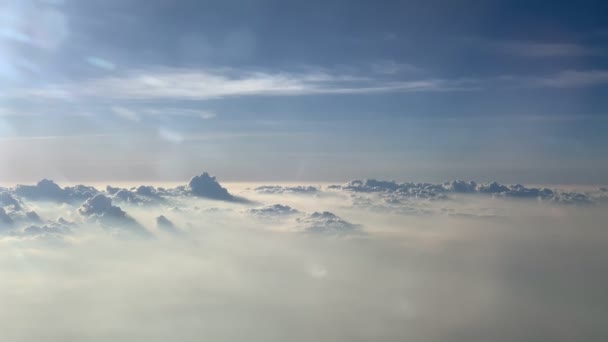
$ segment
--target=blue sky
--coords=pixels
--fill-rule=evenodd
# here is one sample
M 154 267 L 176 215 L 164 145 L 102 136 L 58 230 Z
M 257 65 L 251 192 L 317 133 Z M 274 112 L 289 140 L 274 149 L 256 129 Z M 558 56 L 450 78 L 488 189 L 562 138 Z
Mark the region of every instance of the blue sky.
M 605 19 L 608 5 L 602 2 L 508 1 L 195 1 L 24 1 L 8 0 L 0 4 L 0 152 L 3 156 L 0 177 L 5 182 L 28 181 L 49 177 L 62 181 L 144 180 L 149 181 L 182 180 L 206 170 L 232 181 L 339 181 L 367 177 L 420 181 L 441 181 L 455 178 L 534 183 L 608 183 L 608 115 L 608 23 Z

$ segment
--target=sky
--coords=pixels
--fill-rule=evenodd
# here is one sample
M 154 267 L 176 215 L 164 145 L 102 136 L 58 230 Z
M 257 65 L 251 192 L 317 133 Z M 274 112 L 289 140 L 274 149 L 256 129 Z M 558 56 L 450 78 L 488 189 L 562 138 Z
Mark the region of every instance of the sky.
M 608 1 L 442 1 L 124 0 L 0 0 L 0 341 L 22 342 L 189 341 L 456 341 L 607 341 L 608 187 Z
M 601 1 L 558 2 L 554 1 L 269 1 L 49 0 L 2 0 L 0 4 L 0 176 L 3 183 L 30 182 L 49 177 L 60 182 L 147 181 L 183 181 L 206 170 L 226 181 L 347 181 L 356 177 L 437 182 L 453 179 L 538 184 L 608 184 L 608 114 L 608 24 L 605 19 L 608 4 Z

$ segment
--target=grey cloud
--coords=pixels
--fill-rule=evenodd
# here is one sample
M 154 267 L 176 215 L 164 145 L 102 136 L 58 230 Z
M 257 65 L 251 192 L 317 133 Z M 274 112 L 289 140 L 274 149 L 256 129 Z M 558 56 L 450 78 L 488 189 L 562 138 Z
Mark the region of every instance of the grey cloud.
M 481 193 L 491 194 L 495 196 L 499 196 L 517 198 L 524 198 L 535 199 L 566 204 L 590 204 L 593 202 L 592 198 L 588 194 L 572 192 L 561 192 L 545 188 L 529 188 L 519 184 L 510 185 L 508 186 L 495 182 L 490 183 L 478 186 L 477 191 Z
M 264 194 L 281 194 L 285 193 L 302 194 L 315 194 L 319 191 L 317 187 L 311 186 L 290 186 L 268 185 L 263 186 L 255 187 L 254 191 Z
M 72 232 L 69 226 L 58 222 L 54 222 L 40 226 L 34 225 L 28 227 L 23 230 L 23 235 L 30 236 L 52 236 L 56 237 L 61 236 L 72 233 Z
M 587 46 L 569 42 L 555 42 L 533 41 L 504 40 L 502 41 L 487 41 L 487 44 L 498 51 L 520 56 L 537 58 L 548 57 L 572 57 L 572 58 L 592 56 L 605 56 L 608 52 L 606 49 Z
M 33 222 L 40 222 L 42 221 L 38 214 L 34 211 L 30 211 L 26 213 L 27 220 L 28 219 Z
M 248 210 L 249 214 L 260 217 L 266 217 L 287 216 L 293 215 L 299 213 L 299 211 L 289 206 L 285 205 L 277 204 L 272 205 L 259 208 L 253 208 Z
M 98 216 L 125 217 L 126 213 L 120 208 L 111 204 L 111 199 L 102 194 L 99 194 L 86 200 L 78 210 L 78 212 L 82 215 L 89 217 L 94 215 Z
M 92 221 L 96 221 L 102 223 L 105 227 L 113 229 L 125 229 L 128 231 L 144 236 L 148 236 L 149 232 L 119 207 L 112 205 L 111 199 L 102 194 L 97 194 L 84 202 L 78 210 L 79 213 Z
M 0 207 L 0 228 L 3 227 L 8 227 L 13 225 L 13 221 L 11 217 L 7 214 L 4 208 Z
M 136 188 L 132 188 L 131 190 L 127 189 L 118 188 L 110 186 L 106 186 L 106 192 L 111 195 L 113 200 L 134 204 L 148 204 L 155 203 L 164 202 L 164 198 L 167 194 L 166 190 L 162 189 L 163 188 L 157 189 L 152 186 L 145 186 L 143 185 Z
M 334 234 L 339 235 L 357 233 L 359 229 L 359 226 L 346 221 L 331 212 L 315 212 L 302 218 L 298 218 L 297 221 L 300 224 L 302 231 L 311 233 Z
M 132 203 L 140 203 L 143 201 L 136 194 L 126 189 L 121 189 L 119 190 L 113 194 L 112 199 L 123 202 Z
M 232 195 L 224 188 L 217 182 L 216 177 L 209 175 L 206 171 L 204 173 L 198 176 L 193 177 L 190 181 L 186 189 L 189 193 L 195 196 L 200 197 L 219 200 L 228 201 L 235 201 L 238 199 Z
M 374 179 L 366 179 L 364 180 L 354 180 L 344 185 L 333 185 L 328 188 L 331 189 L 339 189 L 353 192 L 376 193 L 383 193 L 393 201 L 398 201 L 401 199 L 417 198 L 428 199 L 441 199 L 445 198 L 444 194 L 445 190 L 442 185 L 423 183 L 397 183 L 393 181 L 382 181 Z
M 163 215 L 161 215 L 156 218 L 156 224 L 157 228 L 166 232 L 174 234 L 178 232 L 173 222 Z
M 381 181 L 373 179 L 367 179 L 365 180 L 354 180 L 343 185 L 333 185 L 328 187 L 329 189 L 360 193 L 378 193 L 384 198 L 386 202 L 396 204 L 403 200 L 416 199 L 447 199 L 450 193 L 477 193 L 503 197 L 536 199 L 544 201 L 568 204 L 588 204 L 593 203 L 593 196 L 587 193 L 567 192 L 562 192 L 546 188 L 541 188 L 527 187 L 520 184 L 508 185 L 501 184 L 495 181 L 483 184 L 479 184 L 474 181 L 465 181 L 459 180 L 448 182 L 441 184 L 419 183 L 399 183 L 392 181 Z
M 448 182 L 443 184 L 444 189 L 448 191 L 460 193 L 471 193 L 475 192 L 477 187 L 477 183 L 473 181 L 468 182 L 460 180 L 456 180 L 454 181 Z
M 72 229 L 76 227 L 77 225 L 62 218 L 55 221 L 49 221 L 43 224 L 41 220 L 39 220 L 39 224 L 29 225 L 22 229 L 16 229 L 10 232 L 10 236 L 26 239 L 44 240 L 53 241 L 62 241 L 65 236 L 73 233 Z
M 9 193 L 5 191 L 0 193 L 0 205 L 3 207 L 8 207 L 8 206 L 12 207 L 12 210 L 16 211 L 20 211 L 22 208 L 22 206 L 17 199 L 16 199 Z
M 35 185 L 18 185 L 13 189 L 14 193 L 21 197 L 33 200 L 45 200 L 57 202 L 64 202 L 69 203 L 77 201 L 81 201 L 91 197 L 100 192 L 93 187 L 80 185 L 62 188 L 51 180 L 43 179 Z

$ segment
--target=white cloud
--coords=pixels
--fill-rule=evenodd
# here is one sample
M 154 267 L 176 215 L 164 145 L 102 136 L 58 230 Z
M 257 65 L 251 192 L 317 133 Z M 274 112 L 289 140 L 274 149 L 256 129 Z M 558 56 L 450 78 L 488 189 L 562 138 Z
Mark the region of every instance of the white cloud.
M 346 341 L 375 339 L 385 341 L 438 341 L 447 336 L 452 341 L 482 342 L 501 336 L 511 340 L 539 339 L 556 341 L 604 336 L 606 308 L 602 300 L 608 280 L 602 270 L 608 259 L 607 238 L 603 224 L 608 218 L 605 203 L 583 208 L 547 202 L 531 202 L 478 193 L 478 186 L 495 194 L 530 191 L 519 186 L 481 185 L 460 181 L 432 185 L 446 189 L 452 200 L 435 201 L 413 200 L 389 204 L 398 208 L 429 209 L 427 216 L 403 212 L 362 210 L 366 207 L 385 204 L 378 195 L 398 192 L 401 182 L 361 181 L 349 184 L 371 192 L 333 189 L 332 196 L 302 196 L 292 192 L 258 194 L 250 184 L 230 184 L 229 191 L 251 197 L 255 204 L 215 201 L 203 197 L 187 196 L 187 191 L 140 187 L 128 188 L 129 192 L 143 197 L 160 193 L 168 202 L 148 207 L 130 202 L 114 205 L 108 196 L 121 190 L 112 186 L 82 207 L 85 216 L 77 215 L 78 206 L 16 197 L 11 188 L 5 190 L 27 210 L 36 209 L 43 219 L 64 215 L 78 224 L 56 219 L 35 224 L 15 220 L 0 238 L 0 301 L 12 310 L 0 311 L 0 338 L 11 341 L 64 341 L 66 335 L 79 340 L 148 341 L 187 340 L 308 341 Z M 121 217 L 127 215 L 155 233 L 155 239 L 114 239 L 92 217 Z M 276 220 L 255 220 L 249 212 L 288 212 L 298 207 L 299 212 Z M 118 220 L 102 226 L 112 233 L 130 231 L 131 224 Z M 568 321 L 567 334 L 555 329 L 555 320 Z M 353 207 L 351 195 L 368 199 Z M 179 239 L 171 232 L 179 226 Z
M 279 194 L 284 193 L 305 194 L 315 194 L 320 190 L 314 186 L 289 186 L 269 185 L 265 185 L 261 186 L 255 188 L 254 190 L 259 193 L 266 194 Z
M 139 122 L 142 120 L 137 112 L 133 110 L 128 108 L 115 106 L 111 108 L 112 112 L 119 117 L 126 120 L 134 122 Z
M 507 75 L 483 78 L 460 78 L 452 79 L 436 77 L 399 79 L 390 74 L 377 74 L 377 78 L 338 74 L 325 71 L 293 72 L 260 72 L 226 69 L 211 70 L 197 69 L 165 69 L 132 71 L 117 75 L 36 87 L 13 88 L 0 95 L 6 99 L 36 99 L 36 101 L 74 101 L 78 100 L 123 101 L 192 100 L 204 100 L 233 97 L 256 96 L 290 96 L 393 93 L 450 91 L 473 91 L 491 87 L 581 87 L 592 86 L 608 82 L 607 70 L 564 70 L 542 75 Z M 216 117 L 213 111 L 181 108 L 156 109 L 152 108 L 134 109 L 121 106 L 115 106 L 110 109 L 118 116 L 124 119 L 136 122 L 140 121 L 143 115 L 175 115 L 194 116 L 206 119 Z
M 158 69 L 160 70 L 134 71 L 118 76 L 106 77 L 65 84 L 56 84 L 47 87 L 18 89 L 10 93 L 3 94 L 7 97 L 22 97 L 42 99 L 68 100 L 74 98 L 89 98 L 119 100 L 167 100 L 171 99 L 202 100 L 238 96 L 290 96 L 324 94 L 353 94 L 455 90 L 469 90 L 471 86 L 469 81 L 433 79 L 389 80 L 364 78 L 348 75 L 336 75 L 325 72 L 293 73 L 284 72 L 276 73 L 226 70 L 172 69 Z M 132 113 L 126 112 L 125 108 L 117 107 L 115 113 L 128 118 L 136 118 Z M 200 117 L 207 118 L 213 117 L 204 111 Z
M 90 65 L 106 70 L 114 70 L 116 67 L 113 63 L 100 57 L 91 56 L 86 59 L 86 60 Z

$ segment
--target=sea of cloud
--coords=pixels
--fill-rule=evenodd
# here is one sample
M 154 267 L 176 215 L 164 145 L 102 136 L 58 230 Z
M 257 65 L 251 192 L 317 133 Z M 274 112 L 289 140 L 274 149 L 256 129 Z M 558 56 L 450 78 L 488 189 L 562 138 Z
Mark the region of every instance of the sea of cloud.
M 184 185 L 170 188 L 148 186 L 95 188 L 87 186 L 62 187 L 49 180 L 0 189 L 0 341 L 378 341 L 546 341 L 605 340 L 608 336 L 604 318 L 608 317 L 608 232 L 607 189 L 581 192 L 510 185 L 454 181 L 442 184 L 399 183 L 373 180 L 356 180 L 342 185 L 223 185 L 205 172 Z

